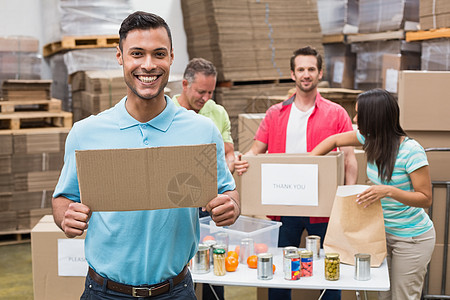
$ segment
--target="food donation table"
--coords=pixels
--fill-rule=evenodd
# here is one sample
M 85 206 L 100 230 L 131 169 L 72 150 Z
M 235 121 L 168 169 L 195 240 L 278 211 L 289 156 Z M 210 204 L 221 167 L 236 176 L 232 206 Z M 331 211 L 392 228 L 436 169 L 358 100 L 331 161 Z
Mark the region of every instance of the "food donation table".
M 336 281 L 329 281 L 325 279 L 324 272 L 324 253 L 322 248 L 319 260 L 313 260 L 313 276 L 309 277 L 302 277 L 298 280 L 288 280 L 284 279 L 283 267 L 282 248 L 278 248 L 277 253 L 273 253 L 273 262 L 276 268 L 273 279 L 269 280 L 261 280 L 257 279 L 257 269 L 251 269 L 245 264 L 240 263 L 235 272 L 228 272 L 223 276 L 214 276 L 212 265 L 209 273 L 202 274 L 192 274 L 194 283 L 202 283 L 216 285 L 247 286 L 266 288 L 310 289 L 333 289 L 344 290 L 367 291 L 386 291 L 390 289 L 388 269 L 386 258 L 380 267 L 376 268 L 371 268 L 371 279 L 366 281 L 354 280 L 355 266 L 340 263 L 340 278 Z

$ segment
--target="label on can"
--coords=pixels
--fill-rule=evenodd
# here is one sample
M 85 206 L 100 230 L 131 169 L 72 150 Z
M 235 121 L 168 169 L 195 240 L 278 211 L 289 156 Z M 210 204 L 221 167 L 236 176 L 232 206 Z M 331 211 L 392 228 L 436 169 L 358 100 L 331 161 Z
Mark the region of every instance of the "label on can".
M 302 251 L 300 252 L 301 268 L 301 276 L 304 277 L 309 277 L 313 275 L 313 253 L 310 251 Z
M 291 253 L 293 254 L 287 254 L 284 258 L 284 262 L 283 266 L 284 272 L 284 278 L 287 280 L 299 280 L 301 275 L 300 272 L 300 256 L 297 254 Z

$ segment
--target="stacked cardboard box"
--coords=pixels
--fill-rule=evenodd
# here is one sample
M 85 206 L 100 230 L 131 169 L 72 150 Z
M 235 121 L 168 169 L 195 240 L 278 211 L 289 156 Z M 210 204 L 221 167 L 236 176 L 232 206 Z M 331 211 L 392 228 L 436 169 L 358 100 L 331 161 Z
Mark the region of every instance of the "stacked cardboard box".
M 355 43 L 351 43 L 351 51 L 356 53 L 355 88 L 365 90 L 376 88 L 387 88 L 386 83 L 391 84 L 392 87 L 387 89 L 392 92 L 397 94 L 398 70 L 420 70 L 420 43 L 414 42 L 408 43 L 403 40 L 395 39 L 397 40 L 379 41 L 371 41 Z
M 317 0 L 318 14 L 323 35 L 349 34 L 358 32 L 358 25 L 359 3 L 357 0 Z
M 438 148 L 449 150 L 445 151 L 427 151 L 431 178 L 432 182 L 450 182 L 450 140 L 450 120 L 449 115 L 450 105 L 448 101 L 448 82 L 450 82 L 450 72 L 410 71 L 401 71 L 399 78 L 399 100 L 401 124 L 409 136 L 415 139 L 426 149 L 430 150 Z M 429 278 L 429 286 L 427 294 L 440 295 L 445 288 L 441 290 L 441 282 L 447 287 L 447 298 L 449 294 L 450 279 L 447 277 L 446 283 L 442 281 L 442 269 L 448 269 L 448 264 L 443 266 L 444 246 L 450 246 L 445 244 L 445 218 L 450 208 L 445 206 L 448 202 L 449 192 L 446 186 L 437 184 L 433 191 L 433 202 L 432 217 L 436 231 L 436 244 L 430 265 Z M 428 100 L 424 106 L 424 99 Z
M 326 68 L 324 71 L 324 80 L 329 81 L 330 87 L 337 88 L 341 88 L 354 89 L 354 73 L 356 65 L 356 53 L 351 52 L 351 48 L 349 44 L 345 43 L 325 43 L 324 46 L 325 57 L 324 57 Z
M 450 2 L 447 0 L 420 0 L 420 30 L 427 30 L 437 28 L 450 28 Z
M 2 144 L 0 155 L 0 216 L 12 216 L 12 218 L 1 218 L 1 231 L 12 231 L 22 229 L 31 229 L 37 216 L 47 214 L 51 209 L 51 196 L 63 164 L 65 138 L 68 134 L 69 128 L 40 128 L 40 129 L 0 130 L 0 140 Z
M 368 33 L 389 31 L 402 29 L 411 30 L 417 30 L 419 19 L 419 4 L 418 0 L 359 0 L 359 22 L 358 29 L 359 33 Z
M 9 37 L 0 37 L 0 86 L 4 80 L 11 79 L 41 79 L 41 69 L 42 57 L 38 54 L 39 48 L 39 42 L 36 38 L 20 36 L 13 36 Z M 0 90 L 0 98 L 3 96 Z
M 126 94 L 126 85 L 123 76 L 123 72 L 120 70 L 100 70 L 98 71 L 81 71 L 76 73 L 71 77 L 72 97 L 73 110 L 74 118 L 74 122 L 84 118 L 92 114 L 96 114 L 106 109 L 111 107 L 121 100 Z
M 309 44 L 323 53 L 323 48 L 321 44 L 321 32 L 315 0 L 308 0 L 301 3 L 291 0 L 250 1 L 234 0 L 230 1 L 210 0 L 181 1 L 188 44 L 189 57 L 203 57 L 213 62 L 217 68 L 219 81 L 239 81 L 264 80 L 278 78 L 290 78 L 289 59 L 295 49 Z
M 431 71 L 450 71 L 450 38 L 440 38 L 427 40 L 422 41 L 421 69 Z M 448 18 L 450 20 L 450 14 Z
M 2 85 L 2 90 L 3 96 L 5 100 L 19 100 L 23 101 L 30 100 L 51 100 L 51 80 L 22 80 L 10 79 L 4 81 Z
M 52 95 L 56 98 L 63 100 L 63 110 L 72 112 L 72 93 L 70 85 L 68 84 L 71 75 L 79 71 L 104 70 L 120 69 L 120 65 L 117 63 L 116 54 L 116 48 L 99 48 L 95 49 L 84 49 L 72 50 L 63 54 L 64 53 L 58 53 L 48 58 L 53 80 L 52 89 Z

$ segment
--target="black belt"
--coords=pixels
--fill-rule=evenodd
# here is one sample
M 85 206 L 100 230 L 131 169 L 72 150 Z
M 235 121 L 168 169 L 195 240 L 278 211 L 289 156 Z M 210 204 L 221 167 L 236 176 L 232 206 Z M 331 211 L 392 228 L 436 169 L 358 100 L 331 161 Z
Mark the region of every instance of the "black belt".
M 168 292 L 170 288 L 170 284 L 169 280 L 164 281 L 164 282 L 152 285 L 134 286 L 118 283 L 108 279 L 107 284 L 107 288 L 111 290 L 136 297 L 143 297 L 156 296 Z M 103 285 L 104 279 L 101 275 L 97 274 L 90 266 L 88 272 L 88 273 L 91 278 L 100 285 Z M 174 286 L 180 283 L 184 279 L 188 272 L 187 266 L 185 266 L 183 270 L 175 277 L 172 280 Z

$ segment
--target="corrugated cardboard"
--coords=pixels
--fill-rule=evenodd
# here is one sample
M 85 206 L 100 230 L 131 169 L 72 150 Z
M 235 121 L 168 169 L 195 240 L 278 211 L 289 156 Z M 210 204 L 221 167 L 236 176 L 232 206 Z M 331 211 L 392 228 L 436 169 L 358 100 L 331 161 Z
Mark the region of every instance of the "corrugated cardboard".
M 85 277 L 65 276 L 58 276 L 58 239 L 67 239 L 64 233 L 55 224 L 51 215 L 46 215 L 40 221 L 31 231 L 32 268 L 33 276 L 33 280 L 34 300 L 48 300 L 71 299 L 79 299 L 84 289 Z M 85 233 L 81 236 L 75 239 L 85 239 Z
M 87 205 L 94 211 L 116 211 L 147 210 L 186 207 L 200 207 L 204 206 L 217 195 L 217 172 L 216 149 L 215 143 L 199 145 L 160 147 L 131 149 L 84 150 L 76 152 L 78 178 L 82 202 Z
M 245 174 L 243 174 L 241 180 L 241 208 L 242 214 L 251 215 L 269 215 L 292 216 L 315 216 L 328 217 L 330 214 L 337 187 L 344 184 L 344 155 L 340 152 L 334 152 L 324 156 L 310 156 L 307 154 L 261 154 L 254 156 L 244 156 L 243 159 L 248 161 L 250 166 Z M 262 205 L 261 200 L 261 164 L 269 164 L 267 163 L 282 164 L 318 164 L 318 188 L 319 206 L 280 205 Z
M 265 117 L 265 113 L 254 113 L 250 114 L 239 114 L 238 133 L 238 151 L 244 154 L 249 151 L 254 141 L 254 137 L 256 133 L 260 123 L 263 119 Z
M 449 119 L 450 103 L 449 99 L 450 91 L 447 84 L 450 82 L 450 72 L 428 71 L 401 71 L 399 74 L 399 82 L 398 101 L 400 108 L 400 121 L 404 130 L 439 131 L 450 131 L 450 117 Z

